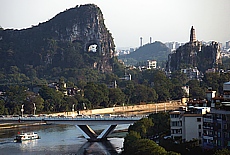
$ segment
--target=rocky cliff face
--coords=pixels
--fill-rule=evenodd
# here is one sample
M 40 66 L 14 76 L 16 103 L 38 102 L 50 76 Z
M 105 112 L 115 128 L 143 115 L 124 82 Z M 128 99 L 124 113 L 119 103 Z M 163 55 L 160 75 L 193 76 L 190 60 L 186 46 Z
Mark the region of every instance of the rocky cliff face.
M 173 71 L 187 68 L 196 67 L 201 71 L 204 73 L 207 69 L 216 68 L 218 68 L 218 65 L 222 63 L 221 59 L 220 50 L 220 46 L 217 42 L 213 42 L 209 45 L 202 45 L 202 43 L 198 41 L 194 42 L 190 42 L 185 44 L 186 45 L 181 46 L 175 51 L 168 56 L 167 69 L 169 71 Z
M 109 55 L 109 57 L 113 57 L 115 47 L 111 33 L 107 29 L 104 23 L 104 20 L 103 15 L 101 11 L 98 6 L 91 4 L 87 4 L 89 5 L 84 5 L 78 6 L 62 13 L 61 13 L 51 20 L 52 27 L 51 30 L 56 38 L 60 40 L 75 42 L 75 41 L 79 42 L 83 42 L 84 44 L 85 51 L 88 51 L 89 46 L 95 44 L 98 46 L 97 50 L 102 56 Z M 56 20 L 59 20 L 63 22 L 63 24 L 67 24 L 64 27 L 56 22 Z
M 93 57 L 90 61 L 90 66 L 99 70 L 103 72 L 107 72 L 113 70 L 109 62 L 112 57 L 114 57 L 114 53 L 115 47 L 112 35 L 106 27 L 104 23 L 103 15 L 99 7 L 93 4 L 88 4 L 86 5 L 80 5 L 60 13 L 49 21 L 42 23 L 37 26 L 33 26 L 29 29 L 17 30 L 0 30 L 0 53 L 4 54 L 5 51 L 5 58 L 9 59 L 15 57 L 19 58 L 21 60 L 11 62 L 11 65 L 20 65 L 21 63 L 28 64 L 35 66 L 46 64 L 54 64 L 54 63 L 62 60 L 64 64 L 66 59 L 66 49 L 70 44 L 74 49 L 77 45 L 82 48 L 80 54 L 83 55 L 78 57 Z M 11 53 L 12 57 L 9 57 L 9 50 L 14 51 Z M 62 44 L 65 44 L 65 48 L 62 48 Z M 31 58 L 33 58 L 33 60 L 26 60 Z M 27 55 L 27 59 L 23 57 Z M 2 64 L 3 66 L 10 64 Z

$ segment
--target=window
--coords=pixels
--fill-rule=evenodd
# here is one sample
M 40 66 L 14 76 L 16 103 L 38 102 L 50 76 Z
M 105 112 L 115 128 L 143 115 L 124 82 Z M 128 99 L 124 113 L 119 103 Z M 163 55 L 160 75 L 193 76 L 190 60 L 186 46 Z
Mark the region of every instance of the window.
M 227 146 L 230 146 L 230 142 L 229 140 Z
M 199 124 L 198 127 L 198 129 L 201 129 L 201 124 Z
M 221 132 L 218 132 L 218 137 L 221 137 Z
M 217 126 L 218 129 L 221 129 L 221 123 L 218 123 Z
M 199 137 L 201 137 L 201 132 L 197 133 L 199 134 Z
M 201 122 L 201 118 L 197 118 L 197 122 Z
M 218 147 L 219 146 L 221 146 L 221 141 L 219 139 L 217 142 Z

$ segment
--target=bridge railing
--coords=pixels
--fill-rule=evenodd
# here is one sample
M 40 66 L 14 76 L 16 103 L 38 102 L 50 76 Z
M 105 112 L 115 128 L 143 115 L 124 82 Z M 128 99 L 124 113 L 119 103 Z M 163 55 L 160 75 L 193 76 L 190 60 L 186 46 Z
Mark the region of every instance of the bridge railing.
M 12 121 L 18 121 L 22 120 L 27 121 L 35 121 L 52 120 L 67 120 L 65 121 L 72 120 L 87 120 L 85 121 L 90 120 L 138 120 L 146 116 L 133 116 L 135 117 L 131 116 L 126 117 L 120 116 L 116 116 L 114 117 L 6 117 L 0 118 L 0 122 L 2 119 L 3 121 L 7 120 Z

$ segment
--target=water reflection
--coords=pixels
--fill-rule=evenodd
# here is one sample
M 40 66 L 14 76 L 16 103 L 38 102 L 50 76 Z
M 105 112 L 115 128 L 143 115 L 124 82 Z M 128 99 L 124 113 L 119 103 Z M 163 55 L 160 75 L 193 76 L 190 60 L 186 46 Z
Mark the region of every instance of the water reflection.
M 105 141 L 101 142 L 87 142 L 81 147 L 77 153 L 77 155 L 109 155 L 107 154 L 112 155 L 116 155 L 121 152 L 121 148 L 119 147 L 114 146 L 110 141 Z
M 84 138 L 82 138 L 82 134 L 75 126 L 67 125 L 43 125 L 39 126 L 34 126 L 0 130 L 0 155 L 14 154 L 19 155 L 24 154 L 22 155 L 39 154 L 47 154 L 51 155 L 56 154 L 77 154 L 81 155 L 86 154 L 94 154 L 98 155 L 103 154 L 117 155 L 119 151 L 120 153 L 123 145 L 124 138 L 108 138 L 108 141 L 102 142 L 89 142 Z M 18 132 L 30 132 L 32 131 L 38 133 L 41 138 L 42 139 L 38 139 L 29 141 L 24 141 L 21 143 L 17 143 L 13 142 L 15 137 Z M 94 128 L 97 129 L 102 127 L 98 126 Z M 123 128 L 122 125 L 119 129 Z M 119 133 L 114 133 L 117 134 Z M 113 137 L 115 136 L 110 136 Z
M 23 152 L 29 150 L 31 150 L 33 147 L 34 149 L 37 144 L 39 140 L 40 139 L 34 139 L 36 140 L 31 140 L 23 141 L 20 143 L 19 144 L 20 148 Z

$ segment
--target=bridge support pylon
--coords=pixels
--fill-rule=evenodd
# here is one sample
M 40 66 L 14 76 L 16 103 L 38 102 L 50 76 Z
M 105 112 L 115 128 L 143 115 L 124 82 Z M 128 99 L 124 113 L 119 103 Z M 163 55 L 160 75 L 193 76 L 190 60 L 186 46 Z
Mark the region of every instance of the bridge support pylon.
M 99 134 L 101 135 L 97 135 L 94 130 L 87 125 L 75 125 L 82 133 L 85 138 L 89 141 L 99 141 L 106 140 L 107 136 L 112 132 L 113 132 L 117 125 L 110 125 Z

